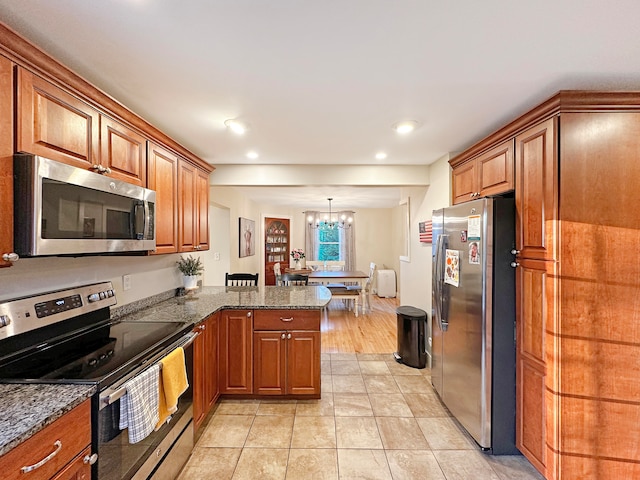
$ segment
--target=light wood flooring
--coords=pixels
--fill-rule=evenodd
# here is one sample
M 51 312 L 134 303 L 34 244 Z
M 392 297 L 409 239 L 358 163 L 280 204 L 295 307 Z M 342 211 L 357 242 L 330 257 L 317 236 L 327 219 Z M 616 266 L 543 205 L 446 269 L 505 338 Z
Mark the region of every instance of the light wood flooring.
M 374 354 L 391 353 L 397 350 L 397 322 L 396 309 L 399 305 L 397 298 L 381 298 L 371 295 L 371 309 L 364 314 L 360 312 L 357 318 L 353 311 L 346 308 L 342 300 L 332 300 L 326 309 L 322 310 L 321 331 L 322 353 L 369 353 Z

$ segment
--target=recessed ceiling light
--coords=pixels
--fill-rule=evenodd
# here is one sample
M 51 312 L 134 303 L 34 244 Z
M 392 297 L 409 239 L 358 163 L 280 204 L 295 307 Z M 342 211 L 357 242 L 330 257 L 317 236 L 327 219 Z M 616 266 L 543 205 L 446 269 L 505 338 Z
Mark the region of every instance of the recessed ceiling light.
M 246 157 L 250 159 L 257 159 L 259 156 L 258 152 L 252 150 L 252 151 L 247 152 Z
M 248 128 L 246 124 L 238 120 L 234 119 L 227 119 L 224 123 L 230 130 L 239 135 L 243 134 L 247 131 L 247 127 Z
M 378 160 L 383 160 L 387 158 L 387 153 L 380 151 L 375 154 L 375 158 Z
M 408 120 L 406 121 L 402 121 L 395 124 L 392 127 L 397 133 L 402 135 L 410 133 L 417 128 L 418 122 L 414 120 Z

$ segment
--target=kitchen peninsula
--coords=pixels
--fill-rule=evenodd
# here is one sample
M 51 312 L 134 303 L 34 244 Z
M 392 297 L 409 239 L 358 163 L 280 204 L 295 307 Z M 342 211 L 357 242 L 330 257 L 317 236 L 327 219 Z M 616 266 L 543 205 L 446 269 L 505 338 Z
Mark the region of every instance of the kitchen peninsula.
M 331 293 L 324 287 L 281 287 L 263 286 L 259 287 L 203 287 L 192 295 L 176 296 L 174 291 L 112 309 L 112 320 L 119 322 L 177 322 L 191 324 L 195 332 L 201 333 L 194 342 L 193 369 L 194 423 L 197 429 L 219 396 L 239 394 L 245 396 L 282 395 L 297 398 L 320 398 L 320 309 L 330 301 Z M 13 427 L 0 430 L 0 464 L 4 464 L 21 445 L 53 423 L 77 412 L 89 397 L 96 393 L 94 385 L 47 384 L 44 380 L 37 384 L 1 384 L 0 390 L 5 401 L 2 423 Z M 272 370 L 275 363 L 282 367 L 293 354 L 296 358 L 295 369 L 293 363 L 288 371 Z M 274 362 L 269 355 L 282 354 L 282 363 Z M 81 427 L 89 435 L 90 425 L 87 421 Z M 30 414 L 25 416 L 25 406 L 30 406 Z

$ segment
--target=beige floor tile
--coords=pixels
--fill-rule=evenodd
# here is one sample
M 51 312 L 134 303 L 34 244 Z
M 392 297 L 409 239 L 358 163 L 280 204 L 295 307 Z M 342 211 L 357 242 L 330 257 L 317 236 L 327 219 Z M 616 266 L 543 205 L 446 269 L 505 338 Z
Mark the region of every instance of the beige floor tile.
M 189 460 L 177 480 L 189 480 L 210 478 L 211 472 L 215 472 L 216 480 L 230 480 L 232 477 L 242 450 L 241 448 L 205 448 L 195 447 Z
M 369 394 L 376 393 L 400 393 L 400 391 L 395 380 L 393 376 L 389 375 L 377 375 L 373 376 L 365 375 L 364 374 L 363 379 L 366 389 Z
M 296 416 L 334 416 L 334 408 L 333 393 L 323 393 L 321 399 L 307 400 L 298 400 L 296 408 Z
M 386 361 L 386 363 L 388 368 L 393 375 L 411 375 L 422 376 L 421 369 L 417 369 L 412 367 L 409 367 L 403 364 L 397 362 L 394 360 L 390 359 Z
M 324 374 L 322 375 L 321 376 L 321 395 L 325 393 L 329 393 L 333 392 L 333 389 L 332 376 L 329 374 L 326 375 Z
M 402 449 L 429 450 L 429 446 L 418 424 L 414 418 L 384 417 L 376 417 L 376 420 L 382 441 L 385 449 Z
M 384 450 L 368 450 L 338 449 L 338 458 L 339 480 L 392 480 L 391 475 Z
M 356 353 L 358 361 L 383 361 L 392 360 L 393 358 L 392 354 L 382 354 L 362 353 Z
M 282 448 L 289 448 L 290 446 L 294 420 L 294 416 L 256 416 L 253 423 L 246 440 L 245 447 Z
M 235 471 L 232 480 L 281 480 L 285 479 L 289 449 L 244 448 Z M 216 472 L 210 472 L 209 476 L 204 478 L 216 478 Z
M 291 448 L 336 448 L 336 438 L 335 419 L 332 417 L 310 416 L 296 416 L 294 423 L 292 440 L 291 441 Z
M 412 412 L 401 393 L 393 394 L 373 394 L 369 393 L 369 398 L 372 408 L 374 416 L 399 417 L 413 417 Z
M 254 420 L 254 416 L 242 415 L 215 415 L 210 420 L 206 428 L 202 434 L 197 444 L 198 447 L 243 447 L 252 424 Z
M 363 375 L 392 375 L 385 361 L 359 361 L 360 370 Z
M 423 450 L 386 450 L 386 454 L 389 466 L 394 480 L 415 480 L 419 479 L 432 480 L 447 480 L 444 475 L 432 452 Z
M 544 480 L 544 478 L 523 455 L 501 455 L 497 456 L 487 455 L 486 459 L 493 469 L 502 480 Z
M 334 393 L 334 406 L 335 416 L 373 416 L 373 411 L 367 394 Z
M 337 444 L 338 448 L 361 449 L 382 449 L 383 447 L 376 421 L 373 417 L 335 417 Z
M 354 361 L 331 361 L 331 371 L 332 375 L 361 375 L 359 364 L 357 361 L 353 360 Z
M 422 375 L 416 376 L 412 376 L 406 375 L 404 376 L 395 376 L 395 380 L 402 393 L 432 393 L 434 392 L 433 388 L 426 378 Z
M 331 360 L 332 362 L 337 361 L 356 361 L 357 357 L 355 353 L 331 353 Z
M 295 400 L 270 400 L 266 401 L 262 401 L 256 413 L 258 415 L 294 415 L 296 411 L 297 401 Z
M 329 360 L 330 362 L 331 354 L 327 353 L 321 353 L 321 359 L 322 361 L 327 360 Z
M 334 449 L 291 449 L 288 462 L 286 477 L 287 480 L 338 480 L 337 457 L 337 451 Z
M 255 415 L 260 404 L 260 400 L 245 400 L 223 399 L 216 410 L 215 415 Z
M 466 432 L 463 432 L 461 428 L 449 417 L 439 417 L 437 418 L 417 418 L 416 420 L 432 450 L 472 450 L 478 448 L 472 441 Z
M 331 373 L 331 362 L 328 358 L 326 359 L 321 359 L 321 372 L 323 372 L 327 374 Z
M 415 417 L 446 417 L 451 416 L 449 412 L 436 395 L 431 393 L 405 393 L 404 396 L 406 401 Z
M 501 480 L 500 478 L 487 461 L 486 456 L 479 451 L 459 450 L 440 450 L 433 453 L 447 480 L 463 480 L 472 478 L 475 480 Z
M 332 375 L 333 389 L 334 393 L 340 392 L 357 393 L 366 393 L 366 389 L 361 375 Z

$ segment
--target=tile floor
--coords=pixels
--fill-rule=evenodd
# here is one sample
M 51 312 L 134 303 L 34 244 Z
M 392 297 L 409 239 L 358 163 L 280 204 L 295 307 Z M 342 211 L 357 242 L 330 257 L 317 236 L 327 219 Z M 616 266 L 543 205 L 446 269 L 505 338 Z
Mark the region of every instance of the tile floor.
M 452 419 L 435 394 L 430 383 L 428 369 L 418 370 L 396 363 L 391 355 L 342 353 L 322 354 L 322 400 L 222 400 L 210 417 L 179 480 L 204 479 L 275 479 L 298 480 L 308 479 L 479 480 L 539 480 L 543 478 L 522 456 L 491 456 L 481 453 L 468 435 Z

